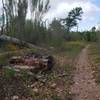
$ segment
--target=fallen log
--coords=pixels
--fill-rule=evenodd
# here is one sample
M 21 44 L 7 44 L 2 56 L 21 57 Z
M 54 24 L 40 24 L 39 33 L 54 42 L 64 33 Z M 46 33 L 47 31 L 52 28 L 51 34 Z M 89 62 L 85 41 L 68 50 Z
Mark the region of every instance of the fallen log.
M 19 39 L 5 35 L 1 35 L 0 38 L 2 40 L 14 43 L 24 46 L 31 48 L 34 48 L 42 50 L 46 50 L 46 49 L 39 47 L 36 46 L 32 44 Z

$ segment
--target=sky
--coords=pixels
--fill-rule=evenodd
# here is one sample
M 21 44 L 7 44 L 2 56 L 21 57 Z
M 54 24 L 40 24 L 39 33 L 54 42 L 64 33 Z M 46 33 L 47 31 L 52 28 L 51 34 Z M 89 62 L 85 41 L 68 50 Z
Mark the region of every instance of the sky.
M 78 7 L 82 7 L 84 13 L 83 13 L 82 17 L 82 21 L 79 22 L 79 29 L 80 31 L 89 30 L 94 26 L 98 27 L 100 26 L 99 22 L 100 24 L 100 0 L 51 0 L 50 3 L 51 7 L 48 13 L 45 18 L 49 18 L 49 22 L 52 21 L 52 20 L 54 17 L 59 18 L 63 18 L 67 17 L 69 10 L 70 12 L 73 8 Z
M 82 31 L 86 30 L 90 30 L 93 26 L 100 27 L 100 0 L 50 0 L 50 5 L 51 7 L 46 15 L 44 19 L 48 19 L 48 23 L 49 23 L 55 18 L 59 18 L 57 19 L 62 18 L 63 18 L 67 17 L 69 10 L 70 12 L 73 8 L 78 7 L 82 7 L 84 13 L 83 13 L 82 17 L 82 21 L 79 22 L 79 30 Z M 29 14 L 28 12 L 27 17 L 30 17 L 30 13 Z M 0 1 L 0 9 L 1 7 L 1 0 Z M 0 15 L 1 13 L 1 8 L 0 10 Z

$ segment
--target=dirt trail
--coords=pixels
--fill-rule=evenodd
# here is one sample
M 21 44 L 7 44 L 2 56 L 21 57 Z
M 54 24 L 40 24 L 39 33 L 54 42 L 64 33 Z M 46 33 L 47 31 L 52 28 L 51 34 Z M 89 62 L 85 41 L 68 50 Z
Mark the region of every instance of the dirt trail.
M 71 93 L 74 94 L 73 99 L 74 100 L 100 100 L 100 87 L 96 85 L 98 84 L 95 83 L 95 80 L 93 78 L 93 72 L 91 68 L 91 64 L 89 60 L 88 53 L 88 47 L 90 46 L 88 46 L 84 49 L 83 49 L 78 58 L 76 61 L 75 68 L 76 66 L 75 74 L 74 72 L 75 77 L 74 75 L 74 80 L 75 84 L 71 87 Z

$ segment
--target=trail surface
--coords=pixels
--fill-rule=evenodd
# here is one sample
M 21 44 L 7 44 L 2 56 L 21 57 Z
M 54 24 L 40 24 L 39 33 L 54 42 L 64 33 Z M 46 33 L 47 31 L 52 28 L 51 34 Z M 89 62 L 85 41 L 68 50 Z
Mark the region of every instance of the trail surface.
M 93 72 L 91 68 L 91 65 L 88 54 L 88 47 L 90 46 L 88 46 L 84 49 L 83 49 L 79 56 L 76 60 L 75 63 L 76 61 L 75 67 L 76 67 L 74 75 L 74 83 L 75 81 L 74 85 L 72 85 L 71 89 L 71 93 L 75 95 L 73 95 L 73 100 L 100 100 L 100 87 L 96 85 L 98 84 L 95 83 L 95 80 L 93 78 Z

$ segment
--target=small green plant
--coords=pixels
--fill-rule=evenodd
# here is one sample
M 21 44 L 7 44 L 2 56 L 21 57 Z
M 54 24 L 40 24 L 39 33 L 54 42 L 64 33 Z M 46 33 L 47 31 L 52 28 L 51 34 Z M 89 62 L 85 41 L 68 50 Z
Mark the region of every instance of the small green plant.
M 97 74 L 96 79 L 96 83 L 100 83 L 100 72 L 97 72 L 99 73 L 95 73 Z
M 3 74 L 5 78 L 9 79 L 14 77 L 16 72 L 15 73 L 14 69 L 9 68 L 5 68 L 3 72 Z
M 61 97 L 56 94 L 52 94 L 51 98 L 53 99 L 51 100 L 62 100 Z
M 21 73 L 21 77 L 25 83 L 29 80 L 28 79 L 29 75 L 28 75 L 27 71 L 23 70 L 21 70 L 20 75 Z
M 72 94 L 66 93 L 66 100 L 73 100 Z
M 41 100 L 41 97 L 39 96 L 35 96 L 35 100 Z

